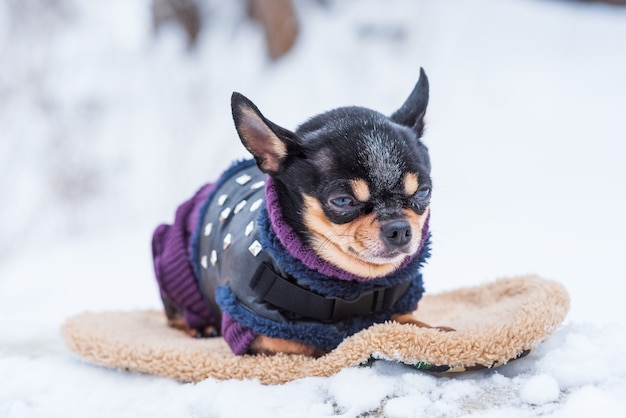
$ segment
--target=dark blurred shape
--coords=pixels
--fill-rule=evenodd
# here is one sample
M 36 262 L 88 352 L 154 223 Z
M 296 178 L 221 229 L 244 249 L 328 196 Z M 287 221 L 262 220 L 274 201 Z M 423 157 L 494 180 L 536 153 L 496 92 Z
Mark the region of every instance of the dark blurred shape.
M 248 11 L 250 16 L 261 23 L 264 28 L 268 52 L 272 59 L 278 59 L 290 50 L 294 44 L 298 33 L 298 25 L 292 0 L 248 0 Z
M 591 3 L 604 3 L 616 5 L 626 5 L 626 0 L 575 0 L 575 1 Z
M 174 22 L 180 24 L 185 31 L 187 39 L 188 45 L 191 49 L 196 44 L 199 34 L 202 28 L 202 20 L 199 7 L 196 0 L 152 0 L 152 8 L 153 26 L 157 31 L 163 23 Z
M 263 27 L 269 56 L 274 60 L 278 59 L 292 48 L 298 35 L 298 25 L 292 0 L 247 0 L 247 11 L 250 18 L 259 22 Z M 153 26 L 157 31 L 162 24 L 173 22 L 181 26 L 185 31 L 189 48 L 193 48 L 196 44 L 203 25 L 203 18 L 201 7 L 206 0 L 152 0 L 152 10 Z

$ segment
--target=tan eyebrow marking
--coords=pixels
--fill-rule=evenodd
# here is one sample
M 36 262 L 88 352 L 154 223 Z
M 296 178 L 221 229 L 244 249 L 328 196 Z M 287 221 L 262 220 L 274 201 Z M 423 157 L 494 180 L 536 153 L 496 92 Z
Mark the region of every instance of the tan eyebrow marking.
M 366 181 L 362 179 L 356 179 L 350 181 L 350 185 L 351 185 L 354 196 L 358 201 L 363 202 L 367 202 L 371 197 L 368 185 Z
M 417 192 L 419 185 L 417 174 L 413 173 L 407 173 L 404 178 L 404 186 L 405 192 L 407 196 L 411 196 Z

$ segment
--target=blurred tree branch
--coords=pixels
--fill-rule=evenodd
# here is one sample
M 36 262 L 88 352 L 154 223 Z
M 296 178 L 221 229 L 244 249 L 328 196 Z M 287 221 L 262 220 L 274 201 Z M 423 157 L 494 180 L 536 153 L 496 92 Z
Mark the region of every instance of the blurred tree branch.
M 602 3 L 606 3 L 616 5 L 626 5 L 626 0 L 577 0 L 580 1 L 594 3 L 600 2 Z
M 298 24 L 292 0 L 246 0 L 247 11 L 250 18 L 259 22 L 263 26 L 266 42 L 268 55 L 274 60 L 278 59 L 292 48 L 298 35 Z M 152 0 L 152 11 L 153 25 L 157 29 L 164 23 L 172 21 L 177 23 L 184 29 L 189 47 L 193 47 L 196 43 L 202 29 L 203 21 L 200 4 L 203 0 Z
M 250 16 L 261 23 L 264 29 L 268 52 L 272 59 L 277 59 L 289 51 L 295 42 L 298 32 L 298 26 L 293 5 L 292 0 L 247 0 L 248 4 L 248 11 Z
M 152 10 L 153 26 L 157 29 L 163 24 L 169 21 L 174 21 L 181 25 L 186 34 L 188 46 L 193 47 L 196 43 L 202 27 L 202 19 L 197 0 L 152 0 Z

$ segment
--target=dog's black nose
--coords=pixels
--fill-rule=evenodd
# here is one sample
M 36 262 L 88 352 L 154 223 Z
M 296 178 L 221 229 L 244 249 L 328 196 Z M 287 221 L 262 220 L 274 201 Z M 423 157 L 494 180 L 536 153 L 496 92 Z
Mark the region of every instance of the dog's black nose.
M 387 243 L 393 246 L 399 247 L 404 245 L 408 243 L 411 239 L 412 233 L 410 224 L 404 220 L 394 220 L 387 223 L 383 224 L 381 228 L 382 234 Z

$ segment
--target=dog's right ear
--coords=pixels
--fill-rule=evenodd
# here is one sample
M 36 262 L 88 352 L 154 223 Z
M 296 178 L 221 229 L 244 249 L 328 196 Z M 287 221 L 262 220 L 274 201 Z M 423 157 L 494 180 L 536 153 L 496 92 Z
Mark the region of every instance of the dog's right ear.
M 253 155 L 259 168 L 269 174 L 276 174 L 281 172 L 284 168 L 283 164 L 288 155 L 293 152 L 299 142 L 297 137 L 294 133 L 275 124 L 264 117 L 256 106 L 248 98 L 234 91 L 231 98 L 232 113 L 236 129 L 243 144 Z
M 415 132 L 418 138 L 422 136 L 424 128 L 424 118 L 429 98 L 429 83 L 424 69 L 420 67 L 420 77 L 411 94 L 405 102 L 390 118 L 395 122 L 410 128 Z

